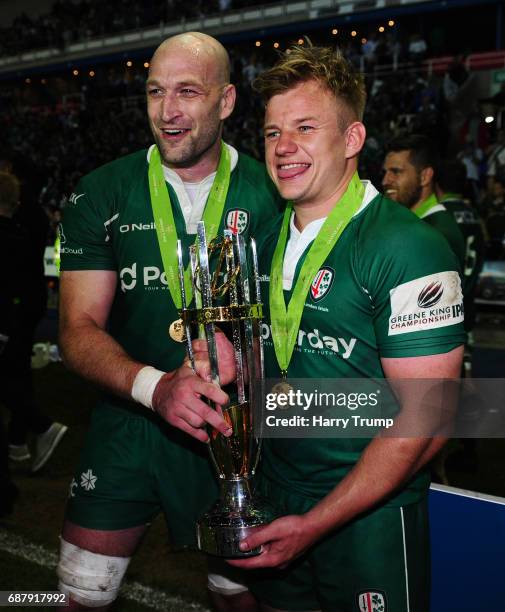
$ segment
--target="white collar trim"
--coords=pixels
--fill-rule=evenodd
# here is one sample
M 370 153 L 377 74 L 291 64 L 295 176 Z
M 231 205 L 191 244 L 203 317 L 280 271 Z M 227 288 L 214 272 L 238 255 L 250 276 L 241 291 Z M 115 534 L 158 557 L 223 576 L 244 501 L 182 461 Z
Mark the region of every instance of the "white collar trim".
M 297 265 L 300 258 L 308 246 L 317 236 L 327 217 L 320 218 L 311 222 L 300 232 L 295 225 L 295 213 L 293 212 L 290 219 L 290 234 L 284 257 L 283 268 L 283 287 L 286 291 L 291 289 Z M 354 217 L 362 212 L 379 193 L 370 181 L 364 179 L 362 182 L 365 188 L 363 200 L 361 205 L 354 215 Z
M 193 202 L 191 200 L 187 192 L 184 182 L 177 173 L 172 169 L 162 165 L 165 180 L 170 183 L 176 194 L 185 220 L 187 234 L 196 234 L 198 222 L 201 220 L 207 199 L 215 177 L 217 172 L 215 171 L 197 183 L 198 187 L 197 193 Z M 239 156 L 237 150 L 226 142 L 225 145 L 230 153 L 231 171 L 233 171 L 237 165 Z M 154 144 L 148 149 L 147 156 L 147 160 L 149 163 L 151 152 L 155 146 Z

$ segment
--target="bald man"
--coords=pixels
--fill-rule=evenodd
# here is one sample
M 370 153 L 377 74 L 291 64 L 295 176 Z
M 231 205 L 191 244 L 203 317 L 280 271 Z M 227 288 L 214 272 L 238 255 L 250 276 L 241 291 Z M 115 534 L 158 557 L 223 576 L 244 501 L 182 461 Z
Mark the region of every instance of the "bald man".
M 221 141 L 223 122 L 233 111 L 235 100 L 227 52 L 217 40 L 197 32 L 174 36 L 159 46 L 152 59 L 146 86 L 148 118 L 155 145 L 109 163 L 82 178 L 69 199 L 61 226 L 60 343 L 66 366 L 104 390 L 93 412 L 90 428 L 77 470 L 70 485 L 58 570 L 61 590 L 69 594 L 71 609 L 106 609 L 115 598 L 128 563 L 147 527 L 158 514 L 163 511 L 175 545 L 194 545 L 195 521 L 217 496 L 216 479 L 207 456 L 208 425 L 229 436 L 225 422 L 204 401 L 205 397 L 226 404 L 228 396 L 205 379 L 206 367 L 203 361 L 198 376 L 183 364 L 185 350 L 171 324 L 179 318 L 180 289 L 171 279 L 177 278 L 175 257 L 177 237 L 182 241 L 184 254 L 194 242 L 198 221 L 215 222 L 219 233 L 228 228 L 246 235 L 256 235 L 261 225 L 268 225 L 279 210 L 279 200 L 263 166 Z

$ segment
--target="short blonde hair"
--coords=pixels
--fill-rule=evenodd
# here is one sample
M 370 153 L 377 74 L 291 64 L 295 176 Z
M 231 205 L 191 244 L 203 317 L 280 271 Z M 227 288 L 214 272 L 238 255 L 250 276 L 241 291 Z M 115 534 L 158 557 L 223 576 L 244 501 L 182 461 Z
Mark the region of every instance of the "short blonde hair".
M 362 120 L 366 102 L 366 93 L 363 75 L 357 71 L 351 63 L 343 57 L 340 51 L 327 47 L 316 47 L 308 41 L 304 46 L 296 45 L 281 54 L 279 61 L 271 68 L 260 74 L 254 82 L 253 87 L 262 97 L 266 104 L 274 96 L 282 93 L 294 87 L 300 83 L 315 80 L 323 87 L 331 91 L 337 101 L 341 101 L 352 114 L 352 120 Z

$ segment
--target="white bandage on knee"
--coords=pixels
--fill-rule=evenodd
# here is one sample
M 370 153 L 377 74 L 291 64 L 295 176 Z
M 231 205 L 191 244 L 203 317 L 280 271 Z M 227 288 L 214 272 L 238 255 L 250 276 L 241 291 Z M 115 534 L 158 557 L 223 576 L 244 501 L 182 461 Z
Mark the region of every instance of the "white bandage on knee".
M 66 541 L 62 537 L 60 549 L 60 558 L 57 570 L 57 574 L 59 578 L 59 590 L 69 595 L 71 599 L 80 604 L 91 608 L 109 605 L 116 599 L 123 577 L 130 561 L 130 557 L 113 557 L 91 552 L 78 547 Z
M 225 576 L 214 573 L 208 573 L 208 589 L 225 596 L 235 595 L 249 590 L 246 585 L 236 582 Z
M 155 388 L 161 378 L 166 373 L 149 366 L 145 366 L 137 373 L 132 386 L 131 395 L 134 400 L 142 404 L 148 408 L 153 409 L 152 400 Z

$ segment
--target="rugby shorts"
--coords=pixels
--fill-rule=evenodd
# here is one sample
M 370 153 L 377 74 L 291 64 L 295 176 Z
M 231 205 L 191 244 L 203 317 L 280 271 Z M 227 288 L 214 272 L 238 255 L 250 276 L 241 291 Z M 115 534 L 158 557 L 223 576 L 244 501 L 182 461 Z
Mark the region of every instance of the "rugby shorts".
M 383 506 L 366 514 L 323 539 L 283 570 L 265 570 L 251 573 L 246 583 L 259 600 L 277 609 L 292 611 L 320 610 L 328 612 L 425 612 L 429 609 L 430 573 L 427 498 L 423 497 L 421 501 L 401 507 Z M 272 501 L 281 515 L 306 513 L 318 501 L 291 493 L 261 476 L 257 488 L 260 493 Z
M 93 410 L 90 426 L 74 477 L 70 485 L 66 518 L 81 527 L 100 530 L 119 530 L 150 523 L 158 513 L 164 512 L 173 544 L 196 546 L 195 525 L 197 520 L 218 497 L 217 481 L 209 460 L 207 446 L 166 423 L 154 413 L 133 412 L 102 404 Z

